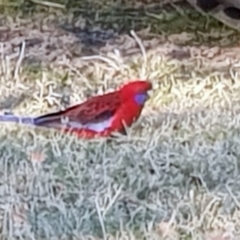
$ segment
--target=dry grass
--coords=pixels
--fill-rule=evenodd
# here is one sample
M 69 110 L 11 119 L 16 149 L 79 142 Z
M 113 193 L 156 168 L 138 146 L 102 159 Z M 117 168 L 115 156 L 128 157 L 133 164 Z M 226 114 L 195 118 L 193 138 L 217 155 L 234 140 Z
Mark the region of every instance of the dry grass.
M 34 115 L 58 109 L 83 100 L 89 95 L 110 91 L 129 79 L 140 78 L 148 78 L 154 83 L 154 92 L 138 122 L 130 129 L 127 137 L 86 141 L 56 132 L 1 123 L 0 160 L 0 217 L 1 239 L 177 239 L 239 239 L 240 200 L 239 191 L 240 150 L 240 109 L 239 50 L 237 45 L 230 45 L 239 40 L 239 33 L 220 25 L 215 28 L 209 19 L 200 19 L 191 32 L 188 27 L 182 32 L 173 31 L 161 32 L 161 22 L 156 15 L 148 17 L 160 25 L 158 29 L 146 29 L 116 36 L 114 40 L 109 40 L 101 46 L 88 46 L 79 40 L 78 36 L 58 28 L 55 15 L 50 14 L 48 18 L 40 14 L 30 19 L 14 18 L 1 18 L 4 25 L 0 48 L 1 59 L 0 64 L 1 91 L 0 106 L 4 109 L 10 109 L 19 114 Z M 216 45 L 212 47 L 205 43 L 215 40 Z M 58 13 L 57 17 L 59 22 L 66 19 Z M 188 26 L 189 20 L 185 17 L 182 23 Z

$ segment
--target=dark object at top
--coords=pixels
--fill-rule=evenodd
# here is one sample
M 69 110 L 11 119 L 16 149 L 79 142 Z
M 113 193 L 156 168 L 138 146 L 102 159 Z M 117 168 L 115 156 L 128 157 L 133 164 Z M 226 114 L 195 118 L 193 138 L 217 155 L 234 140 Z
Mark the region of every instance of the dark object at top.
M 240 20 L 240 9 L 233 7 L 229 7 L 224 9 L 224 13 L 229 17 L 233 19 Z
M 221 0 L 197 0 L 197 6 L 201 8 L 205 13 L 206 11 L 206 13 L 211 11 L 218 7 L 221 3 Z

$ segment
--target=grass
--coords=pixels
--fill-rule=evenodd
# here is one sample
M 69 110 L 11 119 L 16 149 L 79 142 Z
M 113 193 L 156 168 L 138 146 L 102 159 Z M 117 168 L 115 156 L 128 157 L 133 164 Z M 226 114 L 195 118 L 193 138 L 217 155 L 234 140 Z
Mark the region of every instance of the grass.
M 19 11 L 17 16 L 5 17 L 1 20 L 5 29 L 0 49 L 1 55 L 0 75 L 1 87 L 0 105 L 2 109 L 11 109 L 15 114 L 36 115 L 59 109 L 83 100 L 92 95 L 112 90 L 129 79 L 142 78 L 151 80 L 154 86 L 154 91 L 139 120 L 129 131 L 129 135 L 111 139 L 103 139 L 87 141 L 53 131 L 10 124 L 1 124 L 0 159 L 0 219 L 1 239 L 184 239 L 221 239 L 225 236 L 236 240 L 239 235 L 239 162 L 240 158 L 239 143 L 239 96 L 240 88 L 238 62 L 238 50 L 239 33 L 226 27 L 210 18 L 202 17 L 190 9 L 185 9 L 185 14 L 180 14 L 178 9 L 168 8 L 164 14 L 147 10 L 140 19 L 135 8 L 122 19 L 112 12 L 109 18 L 103 18 L 110 9 L 101 9 L 98 20 L 94 19 L 92 13 L 88 16 L 49 10 L 25 17 Z M 66 31 L 61 27 L 73 24 L 81 27 Z M 113 29 L 113 37 L 106 37 L 108 28 Z M 126 20 L 129 27 L 118 32 L 118 26 L 126 26 Z M 85 25 L 85 20 L 89 20 L 91 25 Z M 105 42 L 95 42 L 102 38 Z M 22 44 L 22 35 L 26 44 Z

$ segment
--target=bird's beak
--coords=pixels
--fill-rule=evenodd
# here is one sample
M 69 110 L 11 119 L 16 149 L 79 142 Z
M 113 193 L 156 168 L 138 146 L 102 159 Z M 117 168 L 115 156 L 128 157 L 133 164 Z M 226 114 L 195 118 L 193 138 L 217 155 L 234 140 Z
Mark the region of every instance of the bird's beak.
M 153 94 L 153 90 L 149 90 L 147 93 L 148 100 Z

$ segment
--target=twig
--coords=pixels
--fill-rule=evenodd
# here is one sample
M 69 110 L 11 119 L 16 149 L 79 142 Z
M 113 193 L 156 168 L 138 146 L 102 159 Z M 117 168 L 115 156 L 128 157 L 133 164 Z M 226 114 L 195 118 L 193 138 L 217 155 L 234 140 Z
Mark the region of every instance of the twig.
M 141 39 L 137 36 L 134 30 L 131 30 L 130 32 L 133 37 L 138 44 L 141 50 L 144 60 L 144 61 L 146 65 L 147 59 L 146 52 L 145 48 L 142 43 Z
M 1 65 L 3 73 L 6 74 L 6 65 L 4 59 L 5 58 L 4 51 L 4 44 L 2 43 L 1 42 L 0 47 L 1 51 L 0 49 L 1 53 Z
M 17 62 L 16 65 L 14 73 L 14 78 L 16 79 L 18 78 L 18 74 L 19 72 L 20 66 L 24 57 L 24 53 L 26 44 L 24 40 L 22 43 L 20 54 Z
M 32 2 L 36 4 L 45 6 L 50 7 L 64 9 L 66 8 L 65 5 L 57 3 L 45 1 L 39 0 L 29 0 Z
M 227 184 L 225 186 L 227 191 L 228 191 L 231 197 L 235 203 L 238 208 L 240 209 L 240 203 L 239 202 L 231 190 Z
M 99 203 L 98 205 L 98 200 L 96 197 L 95 202 L 96 208 L 98 215 L 100 224 L 102 229 L 103 239 L 105 240 L 107 239 L 105 226 L 103 220 L 100 210 Z
M 146 51 L 144 45 L 143 45 L 141 40 L 136 34 L 134 30 L 131 30 L 130 33 L 133 37 L 139 46 L 142 53 L 143 58 L 144 62 L 144 64 L 142 68 L 142 72 L 141 75 L 143 75 L 144 75 L 144 77 L 142 76 L 140 77 L 146 78 L 145 77 L 145 73 L 144 69 L 145 71 L 147 64 L 147 58 Z
M 111 200 L 110 200 L 108 205 L 105 210 L 103 214 L 104 217 L 106 214 L 112 206 L 116 201 L 122 190 L 123 186 L 122 184 L 117 190 L 116 193 Z

